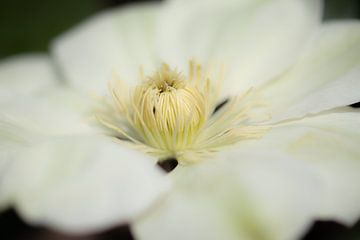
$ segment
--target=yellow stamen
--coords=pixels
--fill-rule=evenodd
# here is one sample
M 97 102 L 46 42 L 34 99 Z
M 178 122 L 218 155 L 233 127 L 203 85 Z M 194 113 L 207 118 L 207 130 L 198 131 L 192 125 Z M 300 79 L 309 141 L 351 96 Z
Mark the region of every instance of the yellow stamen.
M 261 136 L 267 128 L 249 124 L 250 114 L 250 109 L 258 104 L 252 95 L 253 91 L 249 91 L 245 94 L 230 101 L 219 111 L 213 114 L 216 104 L 219 100 L 219 86 L 222 79 L 217 79 L 216 83 L 212 81 L 210 72 L 205 72 L 200 64 L 190 61 L 189 68 L 189 73 L 187 77 L 165 64 L 154 74 L 147 78 L 142 70 L 140 76 L 144 81 L 133 90 L 131 95 L 125 94 L 123 82 L 118 79 L 109 87 L 115 104 L 112 111 L 104 111 L 98 114 L 98 119 L 102 125 L 118 134 L 120 139 L 125 139 L 144 151 L 160 158 L 176 157 L 181 164 L 195 162 L 225 146 L 233 144 L 242 140 Z
M 207 102 L 204 90 L 197 82 L 186 81 L 182 75 L 174 70 L 171 70 L 168 65 L 164 64 L 161 70 L 157 72 L 144 83 L 136 88 L 132 99 L 134 109 L 136 113 L 133 118 L 133 122 L 135 126 L 140 132 L 147 144 L 153 147 L 168 151 L 174 154 L 178 151 L 182 150 L 193 143 L 193 136 L 203 125 L 206 120 L 208 103 Z

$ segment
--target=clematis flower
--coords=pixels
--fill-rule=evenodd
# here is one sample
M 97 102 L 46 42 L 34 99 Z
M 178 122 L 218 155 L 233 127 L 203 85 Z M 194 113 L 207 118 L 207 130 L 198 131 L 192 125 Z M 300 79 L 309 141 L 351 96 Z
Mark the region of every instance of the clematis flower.
M 40 54 L 17 56 L 4 61 L 0 64 L 0 150 L 0 209 L 14 207 L 23 219 L 33 225 L 42 225 L 72 234 L 92 233 L 123 224 L 130 224 L 134 237 L 141 239 L 299 239 L 315 219 L 334 219 L 350 226 L 360 217 L 360 152 L 358 145 L 360 138 L 360 112 L 347 106 L 360 101 L 360 24 L 356 21 L 322 22 L 322 2 L 318 0 L 196 0 L 190 1 L 170 0 L 164 3 L 140 4 L 101 13 L 54 40 L 49 55 Z

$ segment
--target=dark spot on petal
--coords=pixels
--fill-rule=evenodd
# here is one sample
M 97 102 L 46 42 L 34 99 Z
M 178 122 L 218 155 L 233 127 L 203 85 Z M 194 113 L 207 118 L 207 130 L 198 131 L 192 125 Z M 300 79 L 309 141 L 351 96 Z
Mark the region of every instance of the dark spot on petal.
M 329 240 L 353 240 L 357 239 L 356 237 L 360 236 L 360 221 L 355 225 L 352 227 L 346 227 L 346 226 L 334 221 L 316 221 L 311 227 L 309 230 L 302 239 L 303 240 L 320 240 L 324 239 Z
M 156 112 L 156 108 L 154 106 L 153 108 L 153 114 L 157 113 Z
M 351 104 L 350 107 L 356 108 L 360 108 L 360 102 L 356 102 L 358 103 Z
M 229 99 L 225 99 L 225 100 L 219 103 L 215 108 L 213 112 L 213 114 L 214 114 L 227 104 L 229 101 Z
M 168 173 L 172 171 L 177 167 L 178 163 L 177 159 L 175 158 L 170 158 L 163 160 L 159 160 L 157 164 L 160 168 L 161 168 L 166 172 Z

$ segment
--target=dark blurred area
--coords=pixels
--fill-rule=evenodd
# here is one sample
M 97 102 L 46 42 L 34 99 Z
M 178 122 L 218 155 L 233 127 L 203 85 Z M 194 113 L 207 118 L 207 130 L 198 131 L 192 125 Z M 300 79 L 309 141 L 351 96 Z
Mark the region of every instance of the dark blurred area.
M 30 1 L 24 0 L 0 0 L 0 59 L 14 54 L 27 52 L 42 51 L 46 51 L 49 43 L 52 39 L 61 33 L 90 16 L 98 12 L 111 7 L 139 2 L 152 1 L 157 0 L 78 0 L 74 1 L 70 0 L 64 0 L 60 1 L 52 0 L 34 0 Z M 360 15 L 360 0 L 325 0 L 326 4 L 325 15 L 325 19 L 342 18 L 358 18 Z
M 16 54 L 20 53 L 41 51 L 46 53 L 50 41 L 55 37 L 66 30 L 90 16 L 98 12 L 112 7 L 139 2 L 145 2 L 145 0 L 66 0 L 59 1 L 51 0 L 0 0 L 0 59 Z M 130 230 L 128 226 L 121 226 L 103 233 L 87 236 L 69 236 L 58 233 L 51 230 L 38 227 L 30 226 L 21 220 L 13 210 L 9 210 L 0 214 L 0 239 L 13 240 L 20 240 L 24 239 L 35 240 L 45 240 L 49 239 L 54 240 L 94 240 L 133 239 Z M 303 240 L 356 240 L 360 239 L 360 222 L 351 228 L 346 227 L 336 222 L 330 220 L 328 221 L 318 221 L 314 223 L 308 232 L 304 235 Z M 325 0 L 325 19 L 333 19 L 356 18 L 360 18 L 360 0 Z M 360 107 L 359 103 L 353 107 Z M 148 2 L 157 0 L 146 0 Z
M 347 18 L 345 19 L 354 18 L 359 18 L 360 16 L 360 1 L 358 0 L 324 0 L 325 4 L 325 13 L 324 15 L 325 19 L 332 19 Z
M 78 0 L 74 1 L 70 0 L 64 0 L 60 1 L 52 0 L 34 0 L 30 1 L 24 0 L 0 0 L 0 59 L 14 54 L 27 52 L 42 51 L 47 51 L 49 43 L 52 39 L 61 33 L 90 16 L 98 12 L 110 7 L 138 2 L 147 2 L 145 0 Z M 155 0 L 148 0 L 148 2 Z
M 15 211 L 10 209 L 0 214 L 0 239 L 5 240 L 114 240 L 112 239 L 121 240 L 132 240 L 133 238 L 128 225 L 124 225 L 101 233 L 91 235 L 81 236 L 72 236 L 57 232 L 50 229 L 46 229 L 41 227 L 31 226 L 27 224 L 17 215 Z
M 13 240 L 134 240 L 134 239 L 129 226 L 125 225 L 100 233 L 91 235 L 81 236 L 71 236 L 48 229 L 28 225 L 18 216 L 14 210 L 8 210 L 0 215 L 0 239 Z M 329 220 L 330 221 L 315 221 L 309 230 L 300 240 L 360 240 L 360 220 L 352 227 L 347 227 L 337 222 Z

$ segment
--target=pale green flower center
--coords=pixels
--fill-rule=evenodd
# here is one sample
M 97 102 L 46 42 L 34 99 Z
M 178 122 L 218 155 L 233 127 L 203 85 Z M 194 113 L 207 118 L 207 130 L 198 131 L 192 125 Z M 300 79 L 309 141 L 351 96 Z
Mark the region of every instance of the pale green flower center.
M 175 158 L 182 164 L 198 161 L 224 147 L 246 139 L 262 136 L 266 128 L 256 125 L 249 124 L 250 114 L 250 108 L 255 106 L 257 102 L 251 96 L 252 91 L 230 100 L 219 111 L 215 111 L 219 98 L 220 85 L 222 81 L 222 75 L 220 71 L 217 81 L 213 81 L 209 72 L 204 72 L 201 65 L 190 61 L 189 72 L 187 77 L 165 64 L 151 76 L 146 77 L 141 73 L 143 82 L 128 94 L 121 80 L 115 80 L 110 88 L 115 103 L 103 111 L 99 111 L 98 118 L 103 125 L 115 132 L 117 136 L 122 142 L 130 144 L 145 152 L 163 159 L 170 158 Z
M 163 67 L 146 81 L 135 89 L 133 97 L 133 106 L 135 113 L 132 119 L 133 124 L 143 137 L 146 143 L 154 148 L 165 149 L 170 152 L 175 153 L 190 148 L 194 143 L 194 137 L 205 123 L 209 112 L 209 103 L 205 96 L 210 93 L 203 85 L 201 81 L 195 81 L 183 78 L 183 76 L 175 71 L 170 69 L 167 65 L 163 65 Z

